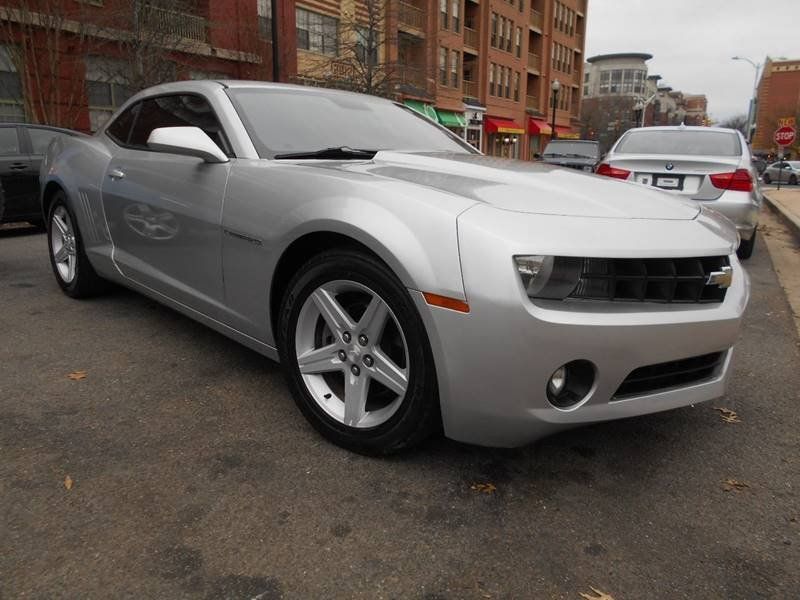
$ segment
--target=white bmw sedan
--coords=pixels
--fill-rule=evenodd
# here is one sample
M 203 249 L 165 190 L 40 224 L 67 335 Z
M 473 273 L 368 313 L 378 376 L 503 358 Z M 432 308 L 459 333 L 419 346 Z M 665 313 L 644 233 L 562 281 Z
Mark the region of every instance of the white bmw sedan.
M 99 293 L 109 281 L 137 290 L 282 363 L 294 398 L 303 414 L 329 440 L 359 452 L 386 453 L 412 446 L 439 429 L 452 439 L 483 445 L 518 446 L 567 427 L 687 406 L 723 395 L 750 284 L 736 257 L 737 232 L 729 221 L 673 194 L 548 165 L 501 160 L 479 154 L 447 130 L 392 101 L 336 91 L 250 82 L 205 81 L 168 84 L 135 94 L 94 137 L 61 138 L 52 143 L 41 170 L 42 206 L 47 219 L 50 256 L 56 281 L 68 296 L 79 298 Z

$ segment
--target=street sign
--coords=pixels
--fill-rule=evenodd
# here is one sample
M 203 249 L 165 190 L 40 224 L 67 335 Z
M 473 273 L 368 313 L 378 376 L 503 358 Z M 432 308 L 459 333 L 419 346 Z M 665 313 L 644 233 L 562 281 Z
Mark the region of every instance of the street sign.
M 774 138 L 775 143 L 783 147 L 792 145 L 796 138 L 796 131 L 793 127 L 787 126 L 783 126 L 775 131 Z

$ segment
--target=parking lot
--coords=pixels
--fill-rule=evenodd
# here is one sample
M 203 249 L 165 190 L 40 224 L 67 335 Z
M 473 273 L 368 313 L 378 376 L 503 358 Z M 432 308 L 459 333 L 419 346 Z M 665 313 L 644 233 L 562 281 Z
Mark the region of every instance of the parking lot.
M 370 459 L 341 450 L 322 440 L 295 409 L 277 365 L 157 303 L 121 289 L 92 301 L 71 301 L 60 292 L 49 269 L 44 235 L 25 228 L 0 230 L 0 598 L 428 598 L 579 598 L 593 587 L 619 600 L 661 598 L 790 598 L 800 589 L 800 432 L 800 346 L 787 301 L 762 239 L 747 266 L 754 288 L 727 398 L 706 405 L 570 431 L 518 450 L 492 450 L 435 439 L 416 451 L 388 459 Z

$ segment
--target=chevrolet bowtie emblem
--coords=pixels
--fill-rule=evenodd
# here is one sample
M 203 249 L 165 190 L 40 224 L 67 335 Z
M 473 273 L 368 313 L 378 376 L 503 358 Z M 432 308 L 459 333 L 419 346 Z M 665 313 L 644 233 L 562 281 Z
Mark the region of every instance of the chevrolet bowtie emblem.
M 729 266 L 724 266 L 718 271 L 714 271 L 709 274 L 705 285 L 716 285 L 720 288 L 726 288 L 731 287 L 733 275 L 733 269 Z

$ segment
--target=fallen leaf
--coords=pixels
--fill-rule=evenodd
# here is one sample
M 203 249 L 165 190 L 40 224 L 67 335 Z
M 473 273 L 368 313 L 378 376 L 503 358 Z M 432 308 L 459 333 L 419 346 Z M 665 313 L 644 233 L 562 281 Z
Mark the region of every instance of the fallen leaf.
M 723 490 L 727 492 L 730 491 L 739 491 L 751 487 L 746 483 L 730 478 L 727 478 L 723 483 Z
M 719 411 L 721 417 L 724 422 L 729 423 L 739 423 L 741 422 L 736 412 L 732 410 L 726 408 L 720 407 L 714 407 L 714 410 Z
M 76 371 L 68 374 L 68 378 L 71 380 L 75 381 L 84 379 L 87 375 L 86 371 L 85 371 L 79 370 L 81 371 Z
M 471 486 L 471 489 L 474 491 L 490 494 L 494 493 L 496 490 L 496 486 L 491 483 L 476 483 Z
M 580 593 L 580 596 L 586 600 L 614 600 L 614 597 L 591 586 L 590 588 L 594 595 L 590 595 L 585 593 Z
M 73 482 L 72 478 L 68 475 L 67 474 L 64 480 L 64 486 L 67 491 L 71 490 L 73 486 Z

